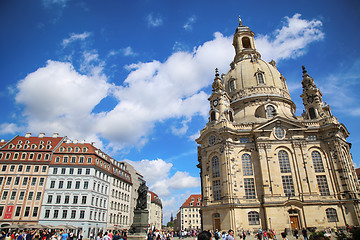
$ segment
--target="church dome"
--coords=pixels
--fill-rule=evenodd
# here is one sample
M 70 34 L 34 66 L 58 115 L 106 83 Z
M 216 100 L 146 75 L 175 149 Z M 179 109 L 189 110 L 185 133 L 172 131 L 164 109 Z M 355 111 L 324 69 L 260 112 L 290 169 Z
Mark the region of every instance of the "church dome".
M 240 20 L 239 25 L 236 29 L 233 40 L 233 45 L 235 49 L 235 56 L 233 62 L 230 64 L 231 68 L 227 73 L 222 76 L 222 81 L 225 89 L 230 99 L 230 103 L 231 107 L 234 111 L 235 117 L 235 121 L 239 123 L 243 122 L 263 122 L 277 115 L 293 119 L 296 107 L 292 100 L 287 86 L 285 77 L 277 70 L 275 61 L 267 62 L 261 59 L 260 53 L 255 48 L 254 34 L 249 27 L 242 25 Z
M 277 96 L 291 100 L 285 79 L 275 67 L 275 62 L 268 63 L 262 59 L 254 57 L 251 53 L 247 56 L 244 56 L 241 60 L 234 64 L 234 66 L 227 74 L 223 76 L 225 87 L 232 101 L 235 101 L 244 98 L 266 96 Z

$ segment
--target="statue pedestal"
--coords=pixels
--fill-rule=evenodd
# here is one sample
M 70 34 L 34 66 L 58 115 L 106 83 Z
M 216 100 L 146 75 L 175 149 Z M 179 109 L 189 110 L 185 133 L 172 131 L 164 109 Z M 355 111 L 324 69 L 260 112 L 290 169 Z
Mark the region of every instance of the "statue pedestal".
M 134 211 L 133 224 L 132 224 L 127 237 L 128 239 L 129 240 L 142 240 L 146 239 L 147 235 L 147 230 L 149 225 L 148 221 L 149 211 L 147 210 L 139 209 L 135 209 Z

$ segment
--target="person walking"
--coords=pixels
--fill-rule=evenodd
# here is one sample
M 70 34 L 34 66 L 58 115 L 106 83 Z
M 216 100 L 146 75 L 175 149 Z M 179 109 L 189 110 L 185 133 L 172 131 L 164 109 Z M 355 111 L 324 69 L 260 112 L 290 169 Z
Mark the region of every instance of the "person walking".
M 304 227 L 302 230 L 302 234 L 304 238 L 304 240 L 308 240 L 308 236 L 307 231 Z

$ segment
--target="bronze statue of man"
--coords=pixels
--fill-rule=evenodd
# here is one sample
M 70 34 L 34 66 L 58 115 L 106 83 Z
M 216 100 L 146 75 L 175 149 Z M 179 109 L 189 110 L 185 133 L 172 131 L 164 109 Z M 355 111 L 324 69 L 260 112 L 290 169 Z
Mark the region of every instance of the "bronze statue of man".
M 137 193 L 138 191 L 138 195 L 136 209 L 140 209 L 144 210 L 147 209 L 147 196 L 148 188 L 144 182 L 139 186 Z

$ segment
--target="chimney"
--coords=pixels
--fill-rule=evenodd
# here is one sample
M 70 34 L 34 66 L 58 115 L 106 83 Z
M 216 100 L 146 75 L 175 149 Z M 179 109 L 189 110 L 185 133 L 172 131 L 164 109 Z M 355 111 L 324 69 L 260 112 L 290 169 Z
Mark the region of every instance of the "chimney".
M 91 145 L 94 146 L 95 142 L 91 142 Z
M 76 139 L 72 142 L 75 144 L 79 143 L 78 142 L 78 140 Z
M 26 133 L 25 136 L 25 138 L 29 138 L 31 135 L 31 133 Z
M 85 142 L 85 140 L 83 140 L 82 139 L 81 144 L 84 144 Z
M 59 134 L 60 133 L 53 133 L 53 138 L 57 138 Z
M 39 136 L 39 138 L 43 138 L 45 135 L 45 133 L 40 133 Z
M 5 140 L 3 139 L 1 139 L 1 143 L 5 142 Z

